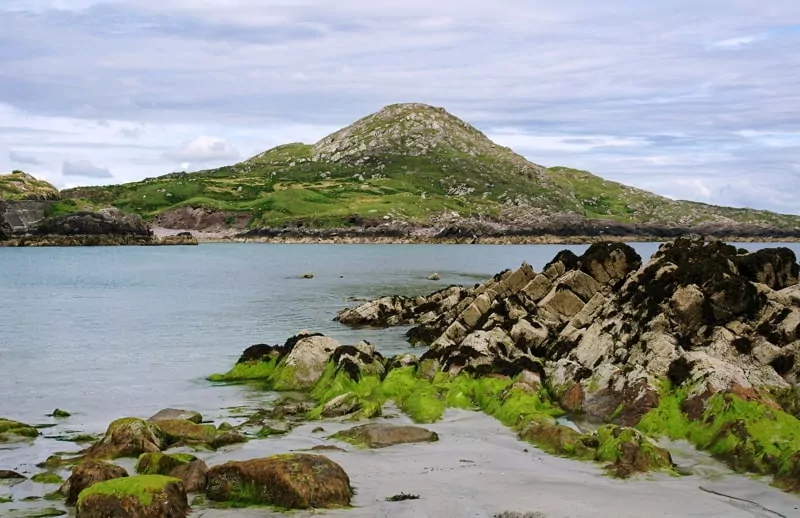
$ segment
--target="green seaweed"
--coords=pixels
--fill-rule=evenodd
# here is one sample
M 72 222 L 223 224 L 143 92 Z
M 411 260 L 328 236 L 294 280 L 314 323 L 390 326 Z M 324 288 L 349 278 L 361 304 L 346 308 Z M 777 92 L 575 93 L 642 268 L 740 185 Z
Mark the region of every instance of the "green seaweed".
M 13 500 L 9 495 L 8 497 L 6 496 L 0 495 L 0 504 L 13 502 Z
M 198 459 L 194 455 L 179 453 L 175 454 L 155 453 L 144 453 L 138 459 L 135 468 L 136 472 L 143 475 L 166 475 L 176 467 L 193 462 Z
M 9 439 L 9 436 L 16 436 L 28 438 L 36 438 L 39 434 L 38 430 L 32 426 L 19 422 L 2 418 L 0 418 L 0 442 L 4 442 Z
M 707 451 L 716 457 L 728 462 L 734 469 L 791 478 L 798 477 L 800 462 L 796 453 L 800 450 L 800 421 L 794 416 L 758 401 L 747 401 L 729 393 L 716 393 L 708 399 L 701 417 L 692 421 L 682 410 L 682 405 L 686 398 L 686 391 L 673 391 L 662 393 L 659 406 L 644 416 L 637 428 L 649 435 L 688 440 L 699 449 Z M 800 484 L 799 480 L 792 483 Z
M 30 478 L 33 482 L 45 484 L 60 484 L 64 482 L 62 477 L 55 473 L 47 472 L 42 472 L 44 473 L 39 473 Z
M 159 475 L 139 475 L 137 476 L 120 478 L 98 483 L 91 486 L 83 490 L 78 497 L 78 508 L 80 509 L 82 503 L 87 498 L 93 495 L 108 495 L 120 498 L 127 496 L 135 497 L 143 506 L 149 506 L 153 500 L 153 494 L 161 492 L 171 483 L 181 483 L 180 479 Z
M 206 378 L 211 382 L 238 382 L 245 381 L 270 380 L 276 371 L 277 363 L 277 359 L 274 358 L 268 361 L 255 361 L 251 362 L 237 363 L 231 370 L 224 374 L 214 374 Z

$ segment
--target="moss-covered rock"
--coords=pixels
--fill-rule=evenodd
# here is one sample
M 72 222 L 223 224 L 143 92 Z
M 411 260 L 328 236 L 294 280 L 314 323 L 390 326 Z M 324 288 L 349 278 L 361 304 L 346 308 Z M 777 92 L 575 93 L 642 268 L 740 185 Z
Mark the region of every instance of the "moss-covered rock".
M 579 432 L 566 426 L 560 425 L 552 421 L 543 419 L 531 422 L 520 434 L 520 438 L 535 445 L 545 451 L 557 455 L 586 460 L 593 459 L 595 450 L 583 442 L 585 436 Z
M 595 461 L 608 463 L 607 470 L 616 477 L 626 478 L 636 473 L 642 473 L 672 469 L 674 465 L 670 454 L 667 450 L 656 445 L 653 441 L 637 430 L 630 428 L 607 425 L 600 428 L 590 436 L 590 440 L 584 440 L 585 443 L 594 444 L 593 438 L 597 440 L 597 447 L 595 457 Z
M 137 418 L 122 418 L 111 423 L 101 441 L 93 445 L 84 452 L 85 457 L 97 459 L 113 459 L 121 457 L 137 457 L 144 453 L 159 452 L 166 446 L 165 435 L 157 425 Z
M 19 422 L 3 418 L 0 418 L 0 443 L 5 442 L 17 442 L 23 440 L 29 440 L 38 437 L 39 433 L 35 428 L 29 425 Z
M 65 483 L 58 491 L 65 496 L 67 505 L 75 505 L 81 492 L 86 489 L 98 483 L 119 478 L 127 477 L 128 474 L 124 468 L 110 463 L 96 460 L 88 460 L 81 463 L 73 469 L 71 475 Z
M 324 456 L 305 454 L 287 454 L 241 462 L 230 462 L 213 468 L 208 472 L 207 495 L 210 500 L 238 504 L 270 505 L 290 509 L 322 508 L 343 507 L 349 505 L 353 493 L 348 476 L 340 466 Z
M 188 454 L 145 453 L 140 456 L 136 464 L 135 469 L 136 473 L 144 475 L 168 475 L 173 469 L 197 460 L 195 456 Z
M 177 445 L 216 449 L 227 445 L 246 442 L 246 438 L 235 429 L 218 429 L 211 425 L 201 425 L 185 420 L 165 420 L 154 423 L 164 435 L 166 446 L 173 446 Z
M 110 517 L 121 518 L 185 518 L 189 511 L 187 496 L 183 486 L 179 479 L 157 475 L 143 475 L 140 476 L 120 478 L 98 483 L 81 492 L 77 504 L 77 518 L 106 518 Z
M 360 425 L 334 434 L 332 438 L 348 442 L 358 446 L 370 448 L 382 448 L 400 444 L 430 442 L 438 441 L 439 437 L 436 433 L 421 427 L 395 425 L 383 423 L 371 423 Z
M 0 470 L 0 480 L 22 480 L 26 479 L 26 477 L 14 471 L 10 470 Z
M 164 409 L 158 412 L 147 420 L 153 422 L 168 420 L 187 420 L 199 424 L 202 422 L 203 418 L 201 414 L 194 411 L 170 408 Z
M 71 413 L 68 412 L 64 410 L 57 408 L 50 414 L 51 417 L 58 418 L 66 418 L 71 417 Z

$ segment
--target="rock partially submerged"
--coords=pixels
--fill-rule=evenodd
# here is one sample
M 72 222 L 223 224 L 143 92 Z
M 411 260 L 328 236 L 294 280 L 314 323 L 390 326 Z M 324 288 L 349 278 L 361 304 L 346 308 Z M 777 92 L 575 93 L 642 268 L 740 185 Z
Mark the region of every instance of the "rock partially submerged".
M 76 505 L 79 496 L 82 491 L 98 483 L 128 476 L 128 474 L 124 468 L 107 462 L 94 460 L 87 460 L 73 468 L 71 475 L 58 491 L 66 497 L 66 504 L 72 506 Z
M 164 409 L 158 412 L 147 420 L 153 422 L 169 420 L 187 420 L 197 424 L 201 423 L 203 419 L 201 414 L 194 411 L 169 408 L 168 409 Z
M 144 475 L 140 476 L 120 478 L 98 483 L 81 492 L 77 504 L 77 518 L 106 518 L 110 517 L 121 518 L 185 518 L 189 511 L 187 496 L 183 486 L 179 479 L 157 475 Z
M 0 443 L 7 442 L 16 442 L 34 439 L 40 435 L 37 429 L 24 423 L 3 418 L 0 418 Z
M 161 429 L 153 423 L 136 418 L 123 418 L 115 421 L 110 424 L 103 438 L 83 452 L 84 458 L 95 459 L 113 459 L 121 457 L 138 457 L 142 454 L 159 452 L 166 447 L 166 438 Z
M 290 509 L 325 508 L 348 506 L 353 493 L 348 476 L 338 464 L 323 456 L 307 454 L 285 454 L 262 459 L 256 459 L 243 462 L 230 462 L 214 467 L 208 472 L 207 495 L 210 500 L 238 504 L 270 505 Z
M 358 446 L 370 448 L 382 448 L 401 444 L 431 442 L 436 442 L 439 438 L 435 432 L 416 426 L 404 426 L 381 423 L 369 423 L 371 424 L 360 425 L 334 434 L 331 438 L 342 440 Z

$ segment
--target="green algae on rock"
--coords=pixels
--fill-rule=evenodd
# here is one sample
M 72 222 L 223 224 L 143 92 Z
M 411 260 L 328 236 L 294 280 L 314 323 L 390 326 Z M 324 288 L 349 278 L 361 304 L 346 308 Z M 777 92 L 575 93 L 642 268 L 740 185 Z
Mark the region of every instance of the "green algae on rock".
M 351 428 L 334 434 L 331 438 L 344 441 L 359 447 L 372 448 L 382 448 L 401 444 L 431 442 L 439 441 L 439 435 L 429 430 L 415 426 L 405 426 L 382 423 L 370 423 Z
M 103 459 L 113 459 L 121 457 L 137 457 L 143 453 L 160 452 L 166 445 L 164 432 L 154 424 L 138 418 L 123 418 L 112 422 L 109 426 L 103 438 L 82 453 L 86 458 Z
M 38 483 L 47 484 L 60 484 L 64 482 L 63 478 L 59 475 L 55 473 L 49 472 L 42 472 L 44 473 L 39 473 L 31 477 L 31 481 Z
M 348 476 L 340 466 L 324 456 L 307 454 L 285 454 L 241 462 L 230 462 L 211 468 L 207 475 L 207 496 L 211 501 L 226 502 L 235 505 L 269 505 L 289 509 L 331 508 L 348 506 L 353 493 Z
M 0 418 L 0 443 L 5 442 L 15 442 L 35 438 L 39 436 L 38 430 L 32 426 L 19 422 L 3 418 Z
M 776 484 L 795 491 L 800 490 L 800 457 L 797 453 L 800 449 L 800 420 L 772 405 L 770 400 L 745 400 L 733 393 L 705 393 L 690 398 L 688 387 L 672 390 L 666 386 L 658 407 L 646 414 L 637 427 L 649 435 L 664 436 L 674 439 L 686 439 L 698 448 L 704 450 L 725 461 L 735 469 L 774 476 Z
M 112 463 L 96 460 L 85 460 L 73 468 L 71 475 L 58 491 L 66 497 L 66 504 L 72 506 L 76 504 L 79 496 L 82 491 L 98 483 L 119 478 L 129 477 L 127 471 L 123 468 Z
M 154 423 L 164 436 L 165 440 L 164 447 L 181 446 L 188 446 L 207 449 L 216 449 L 227 445 L 246 442 L 246 438 L 236 430 L 227 428 L 219 429 L 211 425 L 204 425 L 185 420 L 174 419 L 158 421 Z
M 173 469 L 197 460 L 195 456 L 188 454 L 144 453 L 138 459 L 135 468 L 136 473 L 144 475 L 168 475 Z
M 111 516 L 126 518 L 162 518 L 166 516 L 177 518 L 185 518 L 189 511 L 187 496 L 181 481 L 176 478 L 157 475 L 142 475 L 138 476 L 121 478 L 98 483 L 82 491 L 78 497 L 77 518 L 104 518 Z

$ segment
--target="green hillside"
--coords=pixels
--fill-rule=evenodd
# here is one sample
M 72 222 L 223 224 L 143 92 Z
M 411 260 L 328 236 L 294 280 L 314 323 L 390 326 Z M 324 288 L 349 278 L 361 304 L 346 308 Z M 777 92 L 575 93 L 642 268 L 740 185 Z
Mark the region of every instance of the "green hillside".
M 108 204 L 152 218 L 176 208 L 189 207 L 248 214 L 253 228 L 298 224 L 319 227 L 339 227 L 371 220 L 426 224 L 445 213 L 457 212 L 459 216 L 504 221 L 525 213 L 569 213 L 624 222 L 693 225 L 701 223 L 752 223 L 779 228 L 800 227 L 800 217 L 743 209 L 728 209 L 687 202 L 678 202 L 603 179 L 585 172 L 559 167 L 549 169 L 532 163 L 511 150 L 491 142 L 483 133 L 440 108 L 417 104 L 391 105 L 311 145 L 296 143 L 279 146 L 235 165 L 193 173 L 175 173 L 123 185 L 69 189 L 61 193 L 77 203 Z M 67 211 L 73 202 L 66 200 L 61 208 Z
M 59 198 L 59 191 L 51 184 L 43 180 L 39 180 L 32 176 L 21 171 L 16 170 L 9 174 L 0 174 L 0 199 L 5 200 L 55 200 Z

